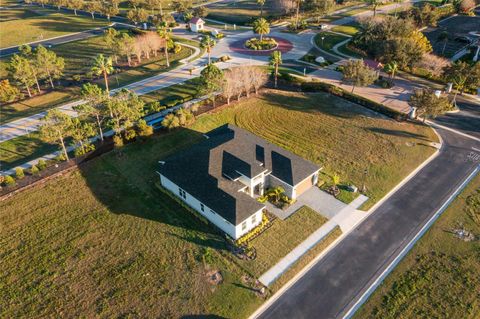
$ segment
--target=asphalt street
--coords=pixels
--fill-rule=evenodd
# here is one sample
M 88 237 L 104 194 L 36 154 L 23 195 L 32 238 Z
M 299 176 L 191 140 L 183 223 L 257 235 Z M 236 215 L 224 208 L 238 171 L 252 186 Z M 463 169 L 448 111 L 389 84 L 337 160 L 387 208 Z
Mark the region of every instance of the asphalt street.
M 335 318 L 342 318 L 364 292 L 394 259 L 423 226 L 437 211 L 455 190 L 480 163 L 471 157 L 474 148 L 480 148 L 480 142 L 471 139 L 447 130 L 438 130 L 444 141 L 444 145 L 438 156 L 374 211 L 371 215 L 302 277 L 258 317 L 261 318 L 316 318 L 320 319 Z M 464 115 L 460 113 L 450 115 L 454 127 L 462 120 L 454 117 L 468 115 L 468 111 L 463 109 Z M 480 126 L 474 128 L 464 124 L 466 130 L 472 129 L 478 134 Z M 447 125 L 451 122 L 443 121 L 442 125 Z

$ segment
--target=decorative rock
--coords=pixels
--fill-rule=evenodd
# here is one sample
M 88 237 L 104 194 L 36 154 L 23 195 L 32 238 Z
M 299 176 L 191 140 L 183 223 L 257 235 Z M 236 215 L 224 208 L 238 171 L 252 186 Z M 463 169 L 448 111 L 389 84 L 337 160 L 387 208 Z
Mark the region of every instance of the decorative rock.
M 318 63 L 324 63 L 326 62 L 324 57 L 320 56 L 318 57 L 314 60 Z

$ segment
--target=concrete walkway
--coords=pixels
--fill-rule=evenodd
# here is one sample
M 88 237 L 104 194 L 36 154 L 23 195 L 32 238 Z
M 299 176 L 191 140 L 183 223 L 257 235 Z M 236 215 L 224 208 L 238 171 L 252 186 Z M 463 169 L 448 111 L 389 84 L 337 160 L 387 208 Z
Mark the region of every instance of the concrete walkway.
M 285 211 L 274 208 L 289 216 L 305 204 L 330 220 L 323 225 L 314 232 L 306 239 L 266 272 L 258 278 L 263 285 L 268 286 L 272 283 L 295 263 L 299 259 L 335 229 L 338 225 L 343 232 L 348 232 L 361 220 L 368 215 L 363 211 L 356 210 L 369 198 L 361 194 L 348 205 L 341 202 L 330 195 L 322 191 L 316 187 L 312 188 L 300 196 L 295 204 Z M 278 212 L 272 211 L 269 203 L 266 208 L 277 216 Z M 323 212 L 328 212 L 328 216 Z
M 324 216 L 330 219 L 344 209 L 348 205 L 338 200 L 333 196 L 321 190 L 317 187 L 312 187 L 297 198 L 296 202 L 286 209 L 284 210 L 280 209 L 268 202 L 265 203 L 268 211 L 274 214 L 279 218 L 283 220 L 287 218 L 303 206 L 307 206 Z

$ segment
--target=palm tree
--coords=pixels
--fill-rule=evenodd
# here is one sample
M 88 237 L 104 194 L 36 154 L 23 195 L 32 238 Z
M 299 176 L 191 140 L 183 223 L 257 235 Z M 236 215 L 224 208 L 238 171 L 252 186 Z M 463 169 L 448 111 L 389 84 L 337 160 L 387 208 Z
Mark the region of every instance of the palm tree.
M 264 18 L 260 18 L 260 19 L 255 20 L 253 24 L 253 31 L 258 34 L 260 35 L 260 42 L 264 41 L 263 40 L 263 35 L 267 34 L 270 32 L 270 28 L 268 23 Z
M 332 186 L 334 190 L 337 190 L 338 188 L 339 183 L 340 185 L 340 176 L 338 174 L 334 174 L 331 178 L 332 178 Z
M 387 64 L 386 64 L 384 69 L 386 73 L 388 73 L 393 80 L 395 77 L 396 72 L 398 71 L 399 67 L 397 63 L 398 62 L 393 61 Z
M 442 41 L 444 42 L 442 50 L 441 55 L 444 55 L 444 52 L 449 39 L 449 35 L 448 32 L 444 31 L 442 31 L 437 38 L 437 41 Z
M 211 64 L 211 50 L 216 43 L 211 37 L 207 35 L 207 36 L 204 37 L 201 42 L 201 47 L 206 49 L 208 56 L 208 64 Z
M 259 6 L 260 4 L 261 12 L 260 17 L 263 17 L 263 8 L 265 4 L 266 0 L 257 0 L 256 2 Z
M 105 84 L 107 94 L 109 93 L 109 89 L 107 75 L 111 74 L 114 71 L 112 58 L 110 57 L 106 57 L 102 54 L 99 54 L 95 59 L 91 70 L 97 75 L 102 75 L 103 73 Z
M 171 33 L 171 29 L 167 27 L 166 23 L 163 22 L 159 27 L 158 25 L 158 31 L 157 31 L 160 37 L 165 41 L 165 45 L 164 49 L 166 61 L 166 66 L 168 67 L 170 66 L 168 52 L 168 44 L 170 40 Z
M 281 51 L 277 51 L 279 50 L 272 52 L 270 59 L 270 66 L 271 64 L 274 68 L 274 80 L 275 78 L 274 85 L 275 89 L 277 86 L 278 73 L 279 67 L 282 63 L 282 58 Z

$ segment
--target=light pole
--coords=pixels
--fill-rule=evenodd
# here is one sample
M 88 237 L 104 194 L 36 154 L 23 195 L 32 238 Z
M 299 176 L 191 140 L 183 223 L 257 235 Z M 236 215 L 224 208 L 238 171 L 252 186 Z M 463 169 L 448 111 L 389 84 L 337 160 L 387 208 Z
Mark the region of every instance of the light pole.
M 364 193 L 365 195 L 366 189 L 366 178 L 368 173 L 368 169 L 365 169 L 364 171 L 363 182 L 362 189 L 362 193 Z
M 322 36 L 321 38 L 322 42 L 322 49 L 324 45 L 324 38 L 326 37 Z

